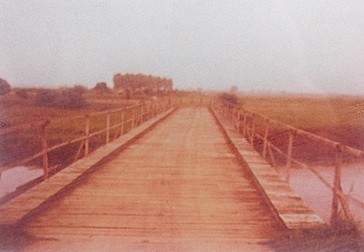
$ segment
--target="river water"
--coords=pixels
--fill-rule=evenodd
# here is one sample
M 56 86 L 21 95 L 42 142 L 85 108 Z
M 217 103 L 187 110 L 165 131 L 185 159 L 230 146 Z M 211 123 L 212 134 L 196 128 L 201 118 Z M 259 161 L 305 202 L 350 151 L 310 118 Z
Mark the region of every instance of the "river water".
M 290 181 L 290 185 L 295 192 L 300 195 L 305 202 L 310 207 L 328 223 L 330 220 L 332 196 L 332 191 L 325 186 L 314 174 L 307 169 L 292 169 Z M 342 169 L 342 187 L 345 193 L 350 192 L 350 195 L 364 202 L 364 192 L 363 188 L 364 182 L 364 163 L 360 163 L 358 164 L 353 164 L 345 165 Z M 334 178 L 334 167 L 316 166 L 318 167 L 313 167 L 332 185 Z M 355 218 L 363 223 L 364 223 L 364 209 L 362 209 L 353 204 L 350 204 L 350 208 Z
M 1 174 L 0 185 L 0 198 L 11 192 L 15 191 L 17 187 L 18 187 L 30 181 L 43 175 L 43 170 L 41 169 L 36 169 L 33 167 L 29 167 L 19 166 L 5 171 Z

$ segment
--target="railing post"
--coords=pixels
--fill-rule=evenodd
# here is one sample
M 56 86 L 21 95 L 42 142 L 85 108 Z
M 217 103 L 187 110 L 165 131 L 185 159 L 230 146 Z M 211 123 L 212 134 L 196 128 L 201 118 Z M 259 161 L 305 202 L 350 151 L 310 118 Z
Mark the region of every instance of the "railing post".
M 153 111 L 154 105 L 153 101 L 149 106 L 149 118 L 152 118 L 153 117 L 154 109 Z
M 121 113 L 121 120 L 120 131 L 120 135 L 123 135 L 124 133 L 124 128 L 125 114 L 123 110 Z
M 106 126 L 106 143 L 109 143 L 110 141 L 110 112 L 107 113 Z
M 335 172 L 334 176 L 333 193 L 332 201 L 331 220 L 331 225 L 335 226 L 336 225 L 338 221 L 339 205 L 339 197 L 337 193 L 338 192 L 340 187 L 341 173 L 341 161 L 342 163 L 341 156 L 341 149 L 339 145 L 337 145 L 335 152 Z
M 272 165 L 275 169 L 276 165 L 277 167 L 275 159 L 274 154 L 272 151 L 270 146 L 269 145 L 268 149 Z
M 43 179 L 48 179 L 49 175 L 49 165 L 48 152 L 47 135 L 47 131 L 46 129 L 49 123 L 49 121 L 46 121 L 41 127 L 41 142 L 43 154 L 43 168 L 44 172 Z
M 338 222 L 339 214 L 339 202 L 341 202 L 341 205 L 346 217 L 349 221 L 353 221 L 355 219 L 354 218 L 351 213 L 346 199 L 345 199 L 339 194 L 343 194 L 341 183 L 341 178 L 342 156 L 342 146 L 338 145 L 336 146 L 335 163 L 335 171 L 334 180 L 333 193 L 332 206 L 331 221 L 330 221 L 335 229 Z
M 236 126 L 237 124 L 239 112 L 238 108 L 234 108 L 234 112 L 235 116 L 234 118 L 235 124 L 236 129 L 238 127 Z
M 251 141 L 250 141 L 253 147 L 254 147 L 254 139 L 255 129 L 256 125 L 255 127 L 256 122 L 254 121 L 256 121 L 255 118 L 255 114 L 253 114 L 252 118 L 252 122 L 251 137 Z
M 290 178 L 290 172 L 292 160 L 292 156 L 293 140 L 293 131 L 291 130 L 290 129 L 289 134 L 288 144 L 287 151 L 286 169 L 286 181 L 289 182 Z
M 264 131 L 263 147 L 263 151 L 262 155 L 264 160 L 266 159 L 267 145 L 269 130 L 270 123 L 268 118 L 267 120 L 266 123 L 265 133 Z
M 242 135 L 243 133 L 243 138 L 245 138 L 246 132 L 246 125 L 247 117 L 247 113 L 244 113 L 243 126 L 243 131 Z
M 85 140 L 85 155 L 86 157 L 89 153 L 90 134 L 90 115 L 88 114 L 86 114 L 85 129 L 85 133 L 86 137 Z
M 147 107 L 147 119 L 151 118 L 150 117 L 150 105 L 148 102 Z
M 236 130 L 237 128 L 238 133 L 240 133 L 240 122 L 241 114 L 239 109 L 237 115 Z
M 140 125 L 143 121 L 143 113 L 144 111 L 143 106 L 145 105 L 141 105 L 140 114 Z
M 134 129 L 135 121 L 135 110 L 136 109 L 132 108 L 132 118 L 131 129 Z

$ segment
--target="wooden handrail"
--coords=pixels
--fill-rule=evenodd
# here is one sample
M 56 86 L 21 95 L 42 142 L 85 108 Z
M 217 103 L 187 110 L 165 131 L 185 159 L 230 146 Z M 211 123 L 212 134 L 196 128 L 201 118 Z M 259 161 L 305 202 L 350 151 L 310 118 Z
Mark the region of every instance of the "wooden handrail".
M 258 114 L 255 113 L 239 107 L 239 111 L 243 112 L 245 114 L 249 114 L 252 116 L 254 115 L 264 121 L 270 120 L 269 121 L 270 123 L 279 126 L 283 127 L 294 132 L 298 135 L 302 135 L 312 140 L 321 142 L 334 148 L 339 145 L 342 146 L 343 151 L 356 157 L 360 157 L 364 156 L 364 151 L 345 145 L 339 142 L 322 137 L 304 130 L 300 129 L 296 127 L 282 122 L 262 115 Z M 225 102 L 224 104 L 234 107 L 238 107 L 237 105 L 230 103 Z
M 110 131 L 119 127 L 121 135 L 125 132 L 125 124 L 132 122 L 132 130 L 136 125 L 134 120 L 139 120 L 140 123 L 150 118 L 148 114 L 152 117 L 156 115 L 160 112 L 169 108 L 167 103 L 162 99 L 154 102 L 135 105 L 123 108 L 90 113 L 66 118 L 36 121 L 36 122 L 25 123 L 18 125 L 0 129 L 0 135 L 8 134 L 30 128 L 41 128 L 41 141 L 42 151 L 25 158 L 11 162 L 7 164 L 0 166 L 0 173 L 4 171 L 30 162 L 40 157 L 43 157 L 44 178 L 47 179 L 49 172 L 48 168 L 49 166 L 48 153 L 49 153 L 63 147 L 77 142 L 84 141 L 83 147 L 85 156 L 89 154 L 90 142 L 90 138 L 106 132 L 105 145 L 110 141 Z M 84 135 L 52 146 L 48 146 L 47 129 L 50 125 L 58 124 L 63 122 L 78 119 L 85 119 L 85 126 Z M 91 117 L 97 116 L 106 114 L 106 127 L 91 133 Z M 111 113 L 116 113 L 121 111 L 121 122 L 113 124 L 111 122 Z M 132 115 L 130 119 L 125 120 L 125 112 L 131 111 Z M 135 114 L 140 107 L 142 114 L 141 112 L 138 119 Z M 80 153 L 81 146 L 78 151 Z
M 286 179 L 288 183 L 289 178 L 291 163 L 294 163 L 310 171 L 327 187 L 333 192 L 332 207 L 331 222 L 334 226 L 337 223 L 339 214 L 338 207 L 340 201 L 343 211 L 349 220 L 354 220 L 347 203 L 350 201 L 363 210 L 364 208 L 364 202 L 344 193 L 341 187 L 341 171 L 342 155 L 343 153 L 350 154 L 354 157 L 359 157 L 364 156 L 364 151 L 344 145 L 340 143 L 297 128 L 293 126 L 275 120 L 240 108 L 238 114 L 237 119 L 239 119 L 238 124 L 240 123 L 241 113 L 244 117 L 243 124 L 243 137 L 247 139 L 254 146 L 254 137 L 259 138 L 263 140 L 263 148 L 262 157 L 266 160 L 266 153 L 268 149 L 274 167 L 275 165 L 275 160 L 271 148 L 287 159 L 285 167 L 286 171 Z M 333 185 L 321 176 L 315 169 L 292 157 L 293 143 L 293 139 L 296 134 L 302 135 L 313 141 L 318 141 L 327 145 L 335 149 L 336 150 L 335 173 Z M 288 130 L 289 134 L 287 153 L 277 147 L 268 140 L 269 126 L 273 124 L 283 127 Z M 230 110 L 232 116 L 238 107 L 234 104 L 222 103 L 223 106 L 222 113 L 225 117 L 230 114 L 226 110 Z M 266 123 L 263 137 L 255 132 L 255 125 L 257 118 Z M 252 124 L 251 128 L 248 127 L 246 121 L 249 115 L 252 119 Z M 251 131 L 251 136 L 246 136 L 247 130 Z M 234 127 L 236 123 L 233 117 L 231 119 Z M 240 129 L 239 125 L 235 128 Z
M 124 108 L 114 109 L 90 113 L 68 117 L 58 118 L 46 119 L 37 121 L 22 123 L 17 125 L 5 127 L 0 128 L 0 135 L 2 135 L 28 128 L 35 128 L 40 126 L 48 122 L 52 124 L 56 124 L 74 120 L 79 119 L 85 119 L 85 116 L 88 115 L 91 117 L 109 113 L 121 112 L 122 111 L 127 111 L 131 109 L 142 105 L 132 105 L 134 106 L 129 106 Z

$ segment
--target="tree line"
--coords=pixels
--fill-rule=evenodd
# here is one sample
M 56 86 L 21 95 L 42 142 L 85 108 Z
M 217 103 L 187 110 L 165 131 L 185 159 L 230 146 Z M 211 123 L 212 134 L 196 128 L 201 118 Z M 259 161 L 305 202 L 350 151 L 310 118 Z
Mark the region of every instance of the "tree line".
M 174 85 L 172 79 L 137 73 L 139 74 L 122 74 L 118 73 L 113 76 L 114 91 L 120 93 L 125 93 L 127 99 L 131 98 L 135 94 L 156 95 L 171 92 Z M 40 106 L 54 107 L 77 108 L 84 107 L 86 104 L 85 94 L 90 91 L 85 87 L 81 85 L 77 85 L 71 88 L 70 87 L 54 89 L 46 89 L 42 88 L 38 89 L 31 89 L 36 92 L 35 99 L 35 105 Z M 113 91 L 109 88 L 106 82 L 98 82 L 91 91 L 101 94 L 102 93 L 109 93 Z M 10 84 L 4 79 L 0 78 L 0 95 L 4 95 L 12 90 Z M 30 89 L 18 88 L 14 88 L 14 94 L 20 98 L 25 99 L 29 97 Z
M 147 94 L 154 94 L 167 93 L 171 91 L 173 87 L 173 83 L 172 79 L 159 77 L 150 75 L 140 74 L 142 73 L 136 74 L 124 74 L 116 73 L 113 78 L 114 85 L 114 89 L 119 90 L 124 90 L 128 96 L 136 92 L 141 92 Z

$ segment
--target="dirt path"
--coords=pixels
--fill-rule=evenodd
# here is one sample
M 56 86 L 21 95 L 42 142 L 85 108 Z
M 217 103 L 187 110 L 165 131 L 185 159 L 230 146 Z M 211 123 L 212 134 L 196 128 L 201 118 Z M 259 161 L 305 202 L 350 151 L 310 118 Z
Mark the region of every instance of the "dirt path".
M 278 231 L 260 196 L 228 147 L 222 134 L 208 110 L 201 108 L 185 108 L 178 111 L 156 128 L 108 163 L 103 168 L 89 176 L 86 181 L 29 223 L 26 230 L 39 239 L 25 250 L 42 250 L 86 251 L 155 250 L 226 250 L 265 251 L 270 249 L 266 244 Z

